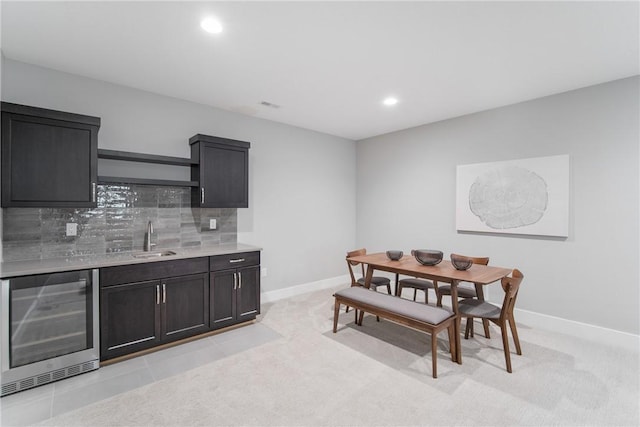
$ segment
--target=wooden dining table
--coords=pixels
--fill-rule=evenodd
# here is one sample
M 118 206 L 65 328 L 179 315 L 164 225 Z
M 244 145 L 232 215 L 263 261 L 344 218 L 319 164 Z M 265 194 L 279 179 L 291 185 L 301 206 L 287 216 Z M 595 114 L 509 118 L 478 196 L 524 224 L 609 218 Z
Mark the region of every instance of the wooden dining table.
M 350 257 L 348 261 L 367 265 L 365 280 L 365 287 L 370 288 L 371 279 L 375 270 L 383 271 L 442 282 L 451 284 L 451 290 L 452 308 L 457 318 L 455 323 L 456 349 L 456 360 L 460 365 L 462 361 L 460 340 L 461 318 L 458 307 L 458 296 L 457 287 L 460 282 L 470 282 L 475 284 L 478 299 L 484 300 L 483 286 L 500 280 L 510 274 L 512 270 L 507 268 L 474 264 L 467 271 L 456 270 L 450 261 L 444 260 L 436 265 L 428 266 L 420 264 L 413 256 L 407 255 L 398 260 L 390 260 L 385 253 L 374 253 L 360 256 Z

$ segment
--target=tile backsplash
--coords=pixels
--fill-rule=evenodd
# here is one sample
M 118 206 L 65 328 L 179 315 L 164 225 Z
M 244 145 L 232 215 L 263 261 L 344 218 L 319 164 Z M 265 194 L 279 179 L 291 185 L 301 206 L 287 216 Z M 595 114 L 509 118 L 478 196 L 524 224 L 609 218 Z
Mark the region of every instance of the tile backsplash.
M 236 209 L 191 208 L 190 187 L 167 187 L 140 185 L 98 185 L 98 203 L 96 208 L 3 208 L 3 260 L 8 261 L 61 258 L 102 254 L 116 252 L 141 251 L 148 221 L 153 223 L 156 244 L 155 249 L 218 245 L 237 241 L 237 220 Z M 66 236 L 66 223 L 77 223 L 77 236 Z M 212 217 L 218 221 L 216 230 L 209 230 L 209 221 Z

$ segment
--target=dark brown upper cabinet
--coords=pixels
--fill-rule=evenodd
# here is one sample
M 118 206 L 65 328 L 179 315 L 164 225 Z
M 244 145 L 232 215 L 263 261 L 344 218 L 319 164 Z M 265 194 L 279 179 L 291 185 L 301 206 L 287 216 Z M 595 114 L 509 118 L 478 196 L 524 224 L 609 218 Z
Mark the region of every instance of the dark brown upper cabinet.
M 199 186 L 192 189 L 192 206 L 197 207 L 224 208 L 248 208 L 248 151 L 250 147 L 250 142 L 240 141 L 212 136 L 198 134 L 189 139 L 191 147 L 191 159 L 197 164 L 191 165 L 191 180 L 199 182 Z
M 97 161 L 97 141 L 101 118 L 2 102 L 1 106 L 2 114 L 1 158 L 2 170 L 2 207 L 96 207 Z

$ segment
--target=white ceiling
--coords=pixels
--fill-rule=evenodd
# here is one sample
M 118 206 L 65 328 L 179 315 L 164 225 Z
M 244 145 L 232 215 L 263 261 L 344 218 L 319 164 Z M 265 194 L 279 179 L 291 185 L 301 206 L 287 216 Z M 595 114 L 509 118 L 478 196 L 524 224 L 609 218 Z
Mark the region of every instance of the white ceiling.
M 15 2 L 1 1 L 1 48 L 7 58 L 201 103 L 228 110 L 356 140 L 513 103 L 639 74 L 639 2 L 170 2 Z M 217 14 L 226 29 L 219 35 L 206 34 L 198 25 L 206 14 Z M 393 108 L 382 106 L 382 99 L 393 94 L 401 101 Z M 261 105 L 262 100 L 279 105 L 279 110 Z

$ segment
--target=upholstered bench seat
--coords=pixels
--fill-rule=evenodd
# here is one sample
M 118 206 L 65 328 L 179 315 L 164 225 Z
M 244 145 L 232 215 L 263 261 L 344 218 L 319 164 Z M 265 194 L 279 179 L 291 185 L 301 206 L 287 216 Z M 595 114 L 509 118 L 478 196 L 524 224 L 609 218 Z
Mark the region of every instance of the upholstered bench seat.
M 437 334 L 446 328 L 449 335 L 449 343 L 452 360 L 455 361 L 455 349 L 456 341 L 454 331 L 455 314 L 447 308 L 436 307 L 377 292 L 361 287 L 352 287 L 338 291 L 334 295 L 335 299 L 334 324 L 333 333 L 337 332 L 337 323 L 341 304 L 353 307 L 361 311 L 358 325 L 362 326 L 363 313 L 368 312 L 396 323 L 426 332 L 431 334 L 432 350 L 432 377 L 437 378 L 436 354 L 437 346 Z
M 392 296 L 360 287 L 351 287 L 346 289 L 336 292 L 335 296 L 343 300 L 351 300 L 370 305 L 419 321 L 435 325 L 440 323 L 453 315 L 451 309 L 432 306 L 397 297 Z

